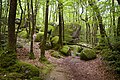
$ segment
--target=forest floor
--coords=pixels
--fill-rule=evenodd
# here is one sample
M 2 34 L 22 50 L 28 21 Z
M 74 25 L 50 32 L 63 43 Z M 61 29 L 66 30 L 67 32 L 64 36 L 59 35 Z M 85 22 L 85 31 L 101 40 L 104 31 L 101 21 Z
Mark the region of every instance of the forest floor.
M 51 56 L 50 53 L 52 51 L 46 51 L 46 58 L 54 65 L 55 65 L 54 69 L 52 69 L 50 73 L 47 75 L 45 80 L 120 80 L 120 79 L 116 78 L 113 72 L 109 70 L 109 69 L 106 64 L 102 61 L 100 56 L 98 55 L 96 59 L 88 61 L 86 61 L 80 60 L 80 58 L 76 56 L 72 56 L 64 57 L 58 59 Z M 29 43 L 27 43 L 23 42 L 24 46 L 23 48 L 19 48 L 17 49 L 18 59 L 25 62 L 29 63 L 38 67 L 44 66 L 43 64 L 39 62 L 40 52 L 39 46 L 38 43 L 34 43 L 34 50 L 35 58 L 34 60 L 30 59 L 29 59 L 28 55 L 29 51 Z

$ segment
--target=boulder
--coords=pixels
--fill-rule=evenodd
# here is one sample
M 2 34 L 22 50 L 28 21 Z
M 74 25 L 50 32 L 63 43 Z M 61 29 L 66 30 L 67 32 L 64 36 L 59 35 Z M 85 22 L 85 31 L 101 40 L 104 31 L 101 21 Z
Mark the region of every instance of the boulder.
M 53 51 L 51 52 L 51 56 L 52 56 L 56 58 L 61 58 L 61 56 L 59 52 L 57 51 Z
M 94 51 L 91 49 L 85 49 L 81 51 L 80 55 L 80 59 L 83 60 L 91 60 L 96 58 L 96 54 L 95 51 Z
M 70 47 L 68 45 L 66 45 L 62 47 L 60 51 L 63 55 L 68 56 L 71 54 L 69 53 Z
M 52 44 L 57 44 L 59 40 L 59 36 L 56 36 L 52 38 L 51 41 Z

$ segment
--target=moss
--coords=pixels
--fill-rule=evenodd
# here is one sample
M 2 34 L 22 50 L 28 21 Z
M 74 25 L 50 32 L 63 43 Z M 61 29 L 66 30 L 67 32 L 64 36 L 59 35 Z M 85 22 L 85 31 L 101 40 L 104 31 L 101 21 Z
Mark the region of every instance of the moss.
M 16 53 L 8 51 L 4 51 L 4 52 L 0 54 L 0 67 L 5 68 L 3 67 L 8 67 L 14 65 L 16 63 L 16 59 L 17 59 Z
M 96 58 L 96 54 L 95 51 L 94 51 L 90 49 L 84 49 L 80 54 L 80 59 L 84 60 L 88 60 L 95 59 Z
M 29 55 L 29 59 L 35 59 L 34 53 L 30 52 Z
M 51 39 L 51 43 L 56 44 L 57 44 L 59 40 L 59 36 L 56 36 Z
M 22 62 L 18 61 L 15 65 L 8 67 L 10 68 L 5 69 L 10 72 L 15 72 L 19 73 L 23 75 L 24 79 L 29 79 L 33 77 L 39 77 L 39 69 L 37 67 L 33 66 L 30 64 L 29 64 Z
M 20 31 L 22 32 L 18 33 L 18 36 L 22 38 L 27 38 L 28 37 L 28 33 L 25 31 Z
M 52 30 L 53 32 L 55 30 L 54 26 L 48 25 L 48 31 Z
M 40 32 L 36 34 L 35 42 L 41 42 L 43 38 L 44 32 Z
M 14 72 L 6 74 L 3 78 L 10 80 L 17 80 L 15 79 L 19 80 L 23 79 L 23 74 L 17 73 L 18 72 Z
M 71 54 L 69 53 L 70 47 L 67 45 L 65 45 L 65 47 L 64 45 L 60 51 L 63 55 L 67 56 Z
M 44 80 L 42 78 L 38 77 L 34 77 L 29 80 Z
M 51 52 L 51 56 L 52 56 L 56 58 L 61 58 L 61 56 L 59 52 L 57 51 L 53 51 Z

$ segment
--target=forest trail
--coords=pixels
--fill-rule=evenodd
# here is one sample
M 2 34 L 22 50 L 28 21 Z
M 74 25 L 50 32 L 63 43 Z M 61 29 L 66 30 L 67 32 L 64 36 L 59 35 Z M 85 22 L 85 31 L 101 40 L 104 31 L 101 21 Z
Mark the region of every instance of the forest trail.
M 88 61 L 84 61 L 79 59 L 79 57 L 74 57 L 70 56 L 62 59 L 56 60 L 55 61 L 52 57 L 51 60 L 49 59 L 52 63 L 56 64 L 57 66 L 54 70 L 53 68 L 53 72 L 50 73 L 50 77 L 47 79 L 45 80 L 116 80 L 112 72 L 109 71 L 105 64 L 101 61 L 99 57 L 97 59 Z M 63 74 L 65 78 L 63 79 L 57 79 L 61 76 L 62 78 Z
M 118 80 L 120 79 L 115 79 L 115 78 L 114 74 L 110 71 L 109 72 L 108 67 L 106 67 L 105 63 L 103 63 L 99 56 L 95 59 L 94 60 L 86 61 L 80 60 L 80 58 L 76 56 L 75 58 L 75 56 L 63 57 L 59 59 L 55 58 L 50 55 L 50 51 L 46 51 L 46 56 L 48 60 L 56 66 L 50 73 L 45 80 Z M 38 67 L 42 66 L 44 65 L 39 62 L 40 52 L 38 43 L 34 43 L 34 53 L 36 58 L 34 60 L 30 60 L 28 57 L 29 47 L 29 43 L 25 43 L 27 44 L 24 44 L 24 48 L 20 48 L 16 51 L 18 51 L 18 59 L 20 59 L 20 60 L 34 65 Z

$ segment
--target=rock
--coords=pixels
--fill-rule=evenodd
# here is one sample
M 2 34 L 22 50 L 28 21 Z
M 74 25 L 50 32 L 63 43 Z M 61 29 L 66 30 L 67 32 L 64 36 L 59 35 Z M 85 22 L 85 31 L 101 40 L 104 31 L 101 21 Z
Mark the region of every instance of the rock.
M 52 44 L 57 44 L 59 40 L 59 36 L 56 36 L 52 38 L 51 41 Z
M 65 47 L 64 45 L 60 51 L 62 53 L 64 54 L 62 55 L 68 56 L 71 54 L 69 53 L 70 47 L 67 45 L 65 45 Z
M 61 56 L 59 52 L 57 51 L 52 51 L 51 56 L 55 57 L 56 58 L 61 58 Z
M 94 51 L 91 49 L 85 49 L 81 51 L 80 55 L 80 59 L 83 60 L 88 60 L 95 59 L 96 58 L 96 54 L 95 51 Z
M 74 54 L 74 55 L 78 56 L 83 49 L 83 48 L 77 45 L 71 45 L 70 47 Z

